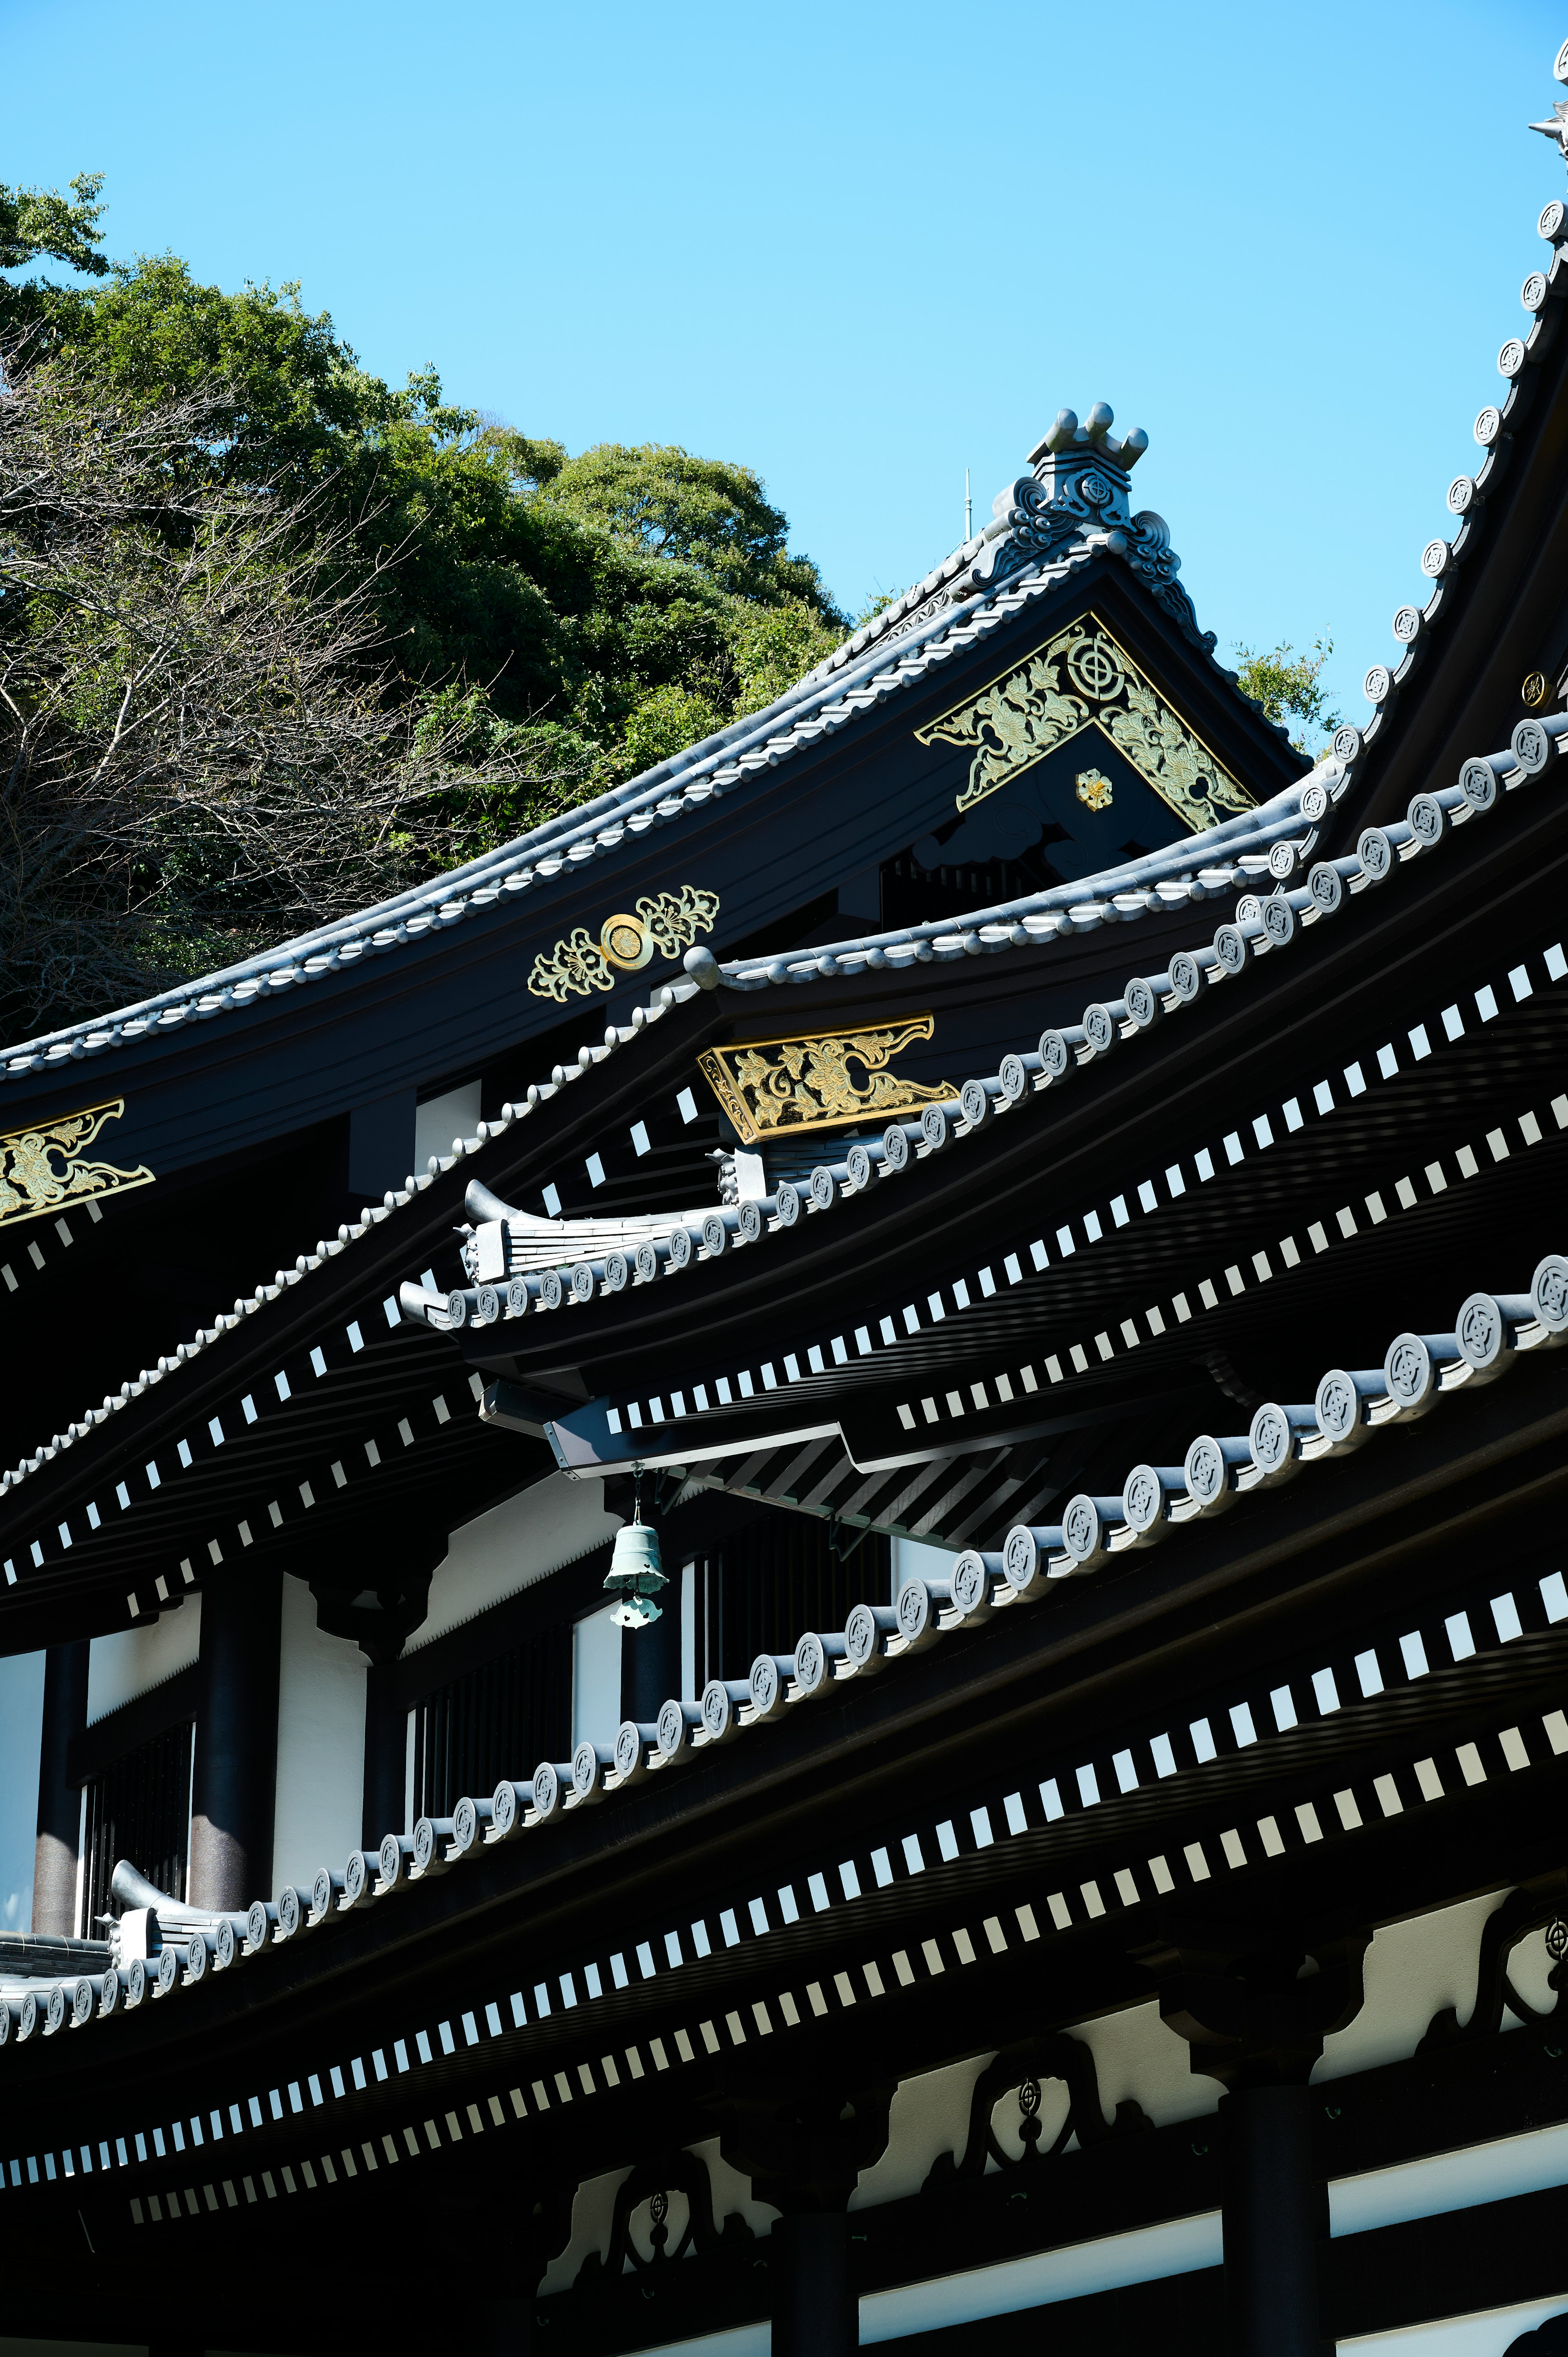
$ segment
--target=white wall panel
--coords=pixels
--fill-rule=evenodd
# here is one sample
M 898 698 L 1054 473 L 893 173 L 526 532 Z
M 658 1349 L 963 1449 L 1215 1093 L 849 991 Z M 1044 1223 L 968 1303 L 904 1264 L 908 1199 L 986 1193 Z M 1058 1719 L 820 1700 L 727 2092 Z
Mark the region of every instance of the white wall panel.
M 450 1534 L 447 1555 L 433 1575 L 427 1617 L 408 1641 L 410 1652 L 613 1538 L 621 1523 L 604 1511 L 602 1489 L 597 1481 L 576 1482 L 556 1472 Z
M 274 1835 L 273 1887 L 290 1881 L 306 1888 L 324 1864 L 340 1871 L 349 1851 L 360 1846 L 362 1829 L 364 1738 L 367 1660 L 353 1641 L 327 1634 L 317 1626 L 316 1602 L 306 1582 L 286 1575 L 283 1583 L 277 1770 Z
M 45 1653 L 41 1652 L 0 1658 L 0 1932 L 23 1932 L 30 1930 L 44 1682 Z
M 909 1578 L 919 1577 L 929 1581 L 950 1577 L 956 1555 L 952 1551 L 896 1535 L 891 1542 L 894 1595 Z
M 608 1606 L 577 1622 L 574 1628 L 572 1736 L 573 1748 L 586 1738 L 607 1749 L 612 1746 L 620 1720 L 622 1629 L 612 1620 L 613 1606 Z
M 425 1172 L 430 1156 L 444 1157 L 450 1155 L 454 1139 L 460 1136 L 467 1140 L 474 1135 L 481 1114 L 481 1085 L 476 1082 L 418 1104 L 415 1114 L 413 1176 Z
M 91 1640 L 87 1721 L 91 1724 L 137 1695 L 159 1684 L 196 1661 L 199 1654 L 201 1600 L 199 1593 L 188 1595 L 178 1608 L 160 1614 L 157 1620 Z

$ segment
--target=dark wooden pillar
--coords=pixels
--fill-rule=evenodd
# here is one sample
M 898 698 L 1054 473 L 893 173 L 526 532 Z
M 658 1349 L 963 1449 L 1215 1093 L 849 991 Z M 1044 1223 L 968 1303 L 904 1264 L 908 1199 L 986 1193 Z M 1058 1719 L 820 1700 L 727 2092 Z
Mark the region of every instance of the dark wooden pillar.
M 33 1932 L 70 1936 L 79 1930 L 76 1920 L 81 1825 L 81 1791 L 68 1777 L 70 1741 L 86 1727 L 91 1641 L 85 1639 L 49 1647 L 46 1655 L 32 1916 Z
M 1224 2098 L 1219 2107 L 1223 2138 L 1223 2251 L 1229 2343 L 1237 2357 L 1321 2357 L 1317 2250 L 1327 2235 L 1326 2190 L 1315 2180 L 1312 2145 L 1312 2096 L 1305 2084 L 1240 2087 Z
M 721 2149 L 725 2161 L 751 2179 L 755 2197 L 783 2213 L 773 2230 L 768 2255 L 772 2357 L 852 2357 L 858 2345 L 858 2300 L 850 2263 L 847 2204 L 860 2174 L 886 2151 L 892 2088 L 776 2076 L 754 2071 L 734 2072 L 721 2100 Z
M 773 2292 L 770 2348 L 773 2357 L 852 2357 L 858 2345 L 858 2305 L 850 2276 L 848 2219 L 845 2210 L 801 2212 L 780 2219 L 773 2230 Z
M 529 2357 L 532 2347 L 533 2298 L 498 2298 L 481 2302 L 477 2309 L 471 2347 L 477 2357 Z
M 376 1849 L 387 1833 L 412 1831 L 404 1822 L 407 1804 L 407 1711 L 401 1703 L 392 1665 L 389 1663 L 372 1663 L 367 1672 L 362 1829 L 362 1841 L 367 1849 Z
M 1230 2091 L 1219 2106 L 1224 2140 L 1222 2222 L 1228 2357 L 1320 2357 L 1324 2341 L 1318 2256 L 1327 2233 L 1326 2190 L 1314 2166 L 1312 2099 L 1307 2083 L 1328 2034 L 1347 2027 L 1363 2003 L 1363 1955 L 1370 1935 L 1362 1930 L 1316 1943 L 1286 1925 L 1187 1924 L 1172 1925 L 1168 1937 L 1141 1952 L 1141 1959 L 1158 1978 L 1161 2017 L 1190 2044 L 1193 2072 L 1217 2079 Z
M 281 1567 L 243 1566 L 203 1583 L 188 1892 L 190 1903 L 218 1910 L 242 1910 L 256 1898 L 270 1897 L 280 1668 Z

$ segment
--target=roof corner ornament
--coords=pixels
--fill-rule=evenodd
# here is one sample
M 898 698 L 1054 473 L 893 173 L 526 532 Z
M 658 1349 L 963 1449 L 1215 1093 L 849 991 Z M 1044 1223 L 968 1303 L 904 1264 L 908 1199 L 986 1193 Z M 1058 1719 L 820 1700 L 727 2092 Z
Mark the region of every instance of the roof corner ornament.
M 1152 511 L 1130 511 L 1129 474 L 1149 447 L 1148 433 L 1137 427 L 1120 439 L 1112 433 L 1113 411 L 1101 401 L 1080 424 L 1076 413 L 1065 408 L 1028 456 L 1033 473 L 1016 479 L 997 495 L 983 547 L 967 576 L 970 588 L 993 594 L 1024 569 L 1057 559 L 1073 546 L 1101 547 L 1125 558 L 1179 628 L 1205 651 L 1212 651 L 1216 637 L 1199 631 L 1192 601 L 1175 578 L 1180 564 L 1171 548 L 1168 525 Z
M 1568 98 L 1553 102 L 1551 120 L 1530 123 L 1528 127 L 1553 140 L 1557 145 L 1564 163 L 1568 165 Z M 1568 41 L 1564 41 L 1557 53 L 1552 69 L 1555 80 L 1568 86 Z

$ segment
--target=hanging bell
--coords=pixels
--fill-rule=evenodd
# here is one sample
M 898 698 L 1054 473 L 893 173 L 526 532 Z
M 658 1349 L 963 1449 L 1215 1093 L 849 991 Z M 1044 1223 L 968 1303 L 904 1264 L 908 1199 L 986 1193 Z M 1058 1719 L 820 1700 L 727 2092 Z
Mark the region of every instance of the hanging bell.
M 611 1566 L 604 1582 L 605 1589 L 616 1591 L 618 1599 L 610 1618 L 617 1625 L 630 1630 L 641 1629 L 661 1617 L 661 1608 L 651 1599 L 666 1584 L 656 1531 L 641 1524 L 639 1499 L 634 1509 L 634 1521 L 619 1529 L 614 1542 Z

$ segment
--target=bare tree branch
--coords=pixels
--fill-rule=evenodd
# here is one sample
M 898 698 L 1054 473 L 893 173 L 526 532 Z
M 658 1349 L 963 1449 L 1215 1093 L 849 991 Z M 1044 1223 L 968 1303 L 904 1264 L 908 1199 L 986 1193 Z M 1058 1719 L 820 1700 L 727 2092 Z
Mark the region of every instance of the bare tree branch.
M 396 553 L 375 549 L 367 522 L 328 523 L 323 496 L 220 478 L 213 457 L 232 447 L 234 406 L 220 385 L 137 411 L 109 396 L 70 365 L 31 366 L 26 349 L 0 347 L 0 794 L 6 855 L 0 862 L 0 1018 L 15 1030 L 75 1017 L 262 949 L 402 890 L 568 802 L 576 781 L 532 770 L 526 729 L 476 728 L 479 699 L 463 688 L 411 691 L 377 619 L 376 594 Z

